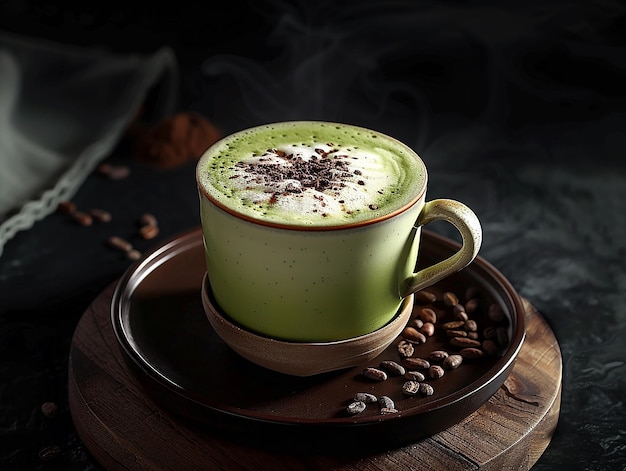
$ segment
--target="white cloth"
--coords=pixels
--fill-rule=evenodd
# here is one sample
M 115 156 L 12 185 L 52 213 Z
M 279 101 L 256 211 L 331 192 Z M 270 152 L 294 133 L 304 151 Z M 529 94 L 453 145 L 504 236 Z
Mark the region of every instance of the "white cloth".
M 164 47 L 150 55 L 130 54 L 115 54 L 104 51 L 65 45 L 21 36 L 0 31 L 0 256 L 6 243 L 17 231 L 28 229 L 37 221 L 54 211 L 60 201 L 71 198 L 89 173 L 111 152 L 152 88 L 157 87 L 154 111 L 157 118 L 171 113 L 176 105 L 178 86 L 178 75 L 175 57 L 171 49 Z

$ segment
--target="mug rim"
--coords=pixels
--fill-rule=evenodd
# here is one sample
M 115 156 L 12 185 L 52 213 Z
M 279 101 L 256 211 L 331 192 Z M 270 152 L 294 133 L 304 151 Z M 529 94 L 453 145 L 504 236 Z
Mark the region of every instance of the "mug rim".
M 196 182 L 199 193 L 208 201 L 227 213 L 240 219 L 251 223 L 274 228 L 302 231 L 328 231 L 357 228 L 374 224 L 390 219 L 408 210 L 424 197 L 428 181 L 428 172 L 425 164 L 419 155 L 405 143 L 393 137 L 381 132 L 368 128 L 351 124 L 331 121 L 313 120 L 288 120 L 267 123 L 242 129 L 225 136 L 207 148 L 196 164 Z M 423 177 L 419 191 L 408 201 L 403 205 L 387 213 L 368 219 L 338 224 L 328 224 L 324 225 L 314 224 L 299 224 L 278 222 L 248 215 L 229 207 L 210 194 L 206 187 L 202 184 L 200 176 L 200 168 L 209 150 L 238 134 L 262 128 L 268 128 L 275 125 L 298 124 L 308 124 L 306 123 L 343 126 L 372 132 L 402 147 L 414 157 L 422 169 Z

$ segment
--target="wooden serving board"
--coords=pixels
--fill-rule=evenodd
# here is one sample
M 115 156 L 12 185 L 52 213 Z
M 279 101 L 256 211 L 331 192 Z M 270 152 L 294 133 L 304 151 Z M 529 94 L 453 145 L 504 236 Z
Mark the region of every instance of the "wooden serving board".
M 526 319 L 526 338 L 511 374 L 500 389 L 478 410 L 447 430 L 409 446 L 370 454 L 365 450 L 353 456 L 317 454 L 305 456 L 287 451 L 277 453 L 221 438 L 218 431 L 190 425 L 164 410 L 148 398 L 143 387 L 127 367 L 110 320 L 110 309 L 115 283 L 99 295 L 84 314 L 76 329 L 71 346 L 69 370 L 69 401 L 72 417 L 80 437 L 98 462 L 108 470 L 199 470 L 216 469 L 299 470 L 308 469 L 361 470 L 365 469 L 388 470 L 406 469 L 417 470 L 474 470 L 530 469 L 547 447 L 558 422 L 562 377 L 562 360 L 559 345 L 548 324 L 530 303 L 524 299 Z

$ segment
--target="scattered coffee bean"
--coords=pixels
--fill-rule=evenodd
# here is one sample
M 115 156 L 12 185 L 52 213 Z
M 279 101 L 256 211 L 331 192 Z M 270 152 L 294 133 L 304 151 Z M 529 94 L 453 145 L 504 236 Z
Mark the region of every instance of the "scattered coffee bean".
M 380 368 L 387 372 L 389 375 L 396 376 L 400 376 L 405 375 L 406 371 L 405 367 L 394 361 L 390 360 L 385 360 L 380 363 Z
M 362 402 L 366 404 L 374 403 L 378 401 L 378 398 L 373 394 L 365 392 L 358 392 L 353 396 L 354 401 L 358 402 Z
M 111 213 L 107 211 L 101 209 L 95 208 L 91 208 L 88 212 L 92 217 L 95 221 L 103 223 L 110 222 L 112 219 Z
M 380 411 L 380 413 L 384 415 L 389 414 L 394 414 L 398 412 L 398 410 L 394 408 L 381 408 Z
M 466 331 L 458 330 L 447 330 L 446 332 L 446 336 L 451 337 L 467 337 L 467 333 Z
M 485 328 L 483 332 L 483 337 L 487 339 L 492 339 L 496 337 L 496 331 L 495 327 L 491 326 L 489 326 Z
M 377 368 L 370 367 L 366 367 L 362 372 L 363 376 L 369 379 L 376 381 L 383 381 L 387 380 L 388 376 L 386 372 Z
M 467 321 L 469 317 L 467 313 L 461 304 L 458 304 L 454 306 L 453 311 L 453 316 L 456 320 L 463 321 Z
M 466 331 L 471 332 L 475 332 L 479 329 L 478 328 L 476 321 L 472 319 L 468 319 L 470 320 L 467 320 L 464 326 Z
M 459 321 L 453 321 L 447 322 L 441 325 L 441 327 L 445 330 L 456 330 L 464 326 L 465 322 L 463 321 L 457 320 Z
M 496 322 L 500 322 L 500 321 L 504 320 L 505 316 L 504 312 L 500 305 L 495 303 L 491 303 L 488 309 L 488 317 L 492 320 Z
M 348 405 L 346 409 L 349 414 L 354 415 L 358 414 L 362 412 L 366 409 L 366 404 L 362 401 L 354 401 Z
M 463 358 L 462 356 L 457 354 L 452 354 L 454 355 L 449 355 L 443 362 L 443 367 L 448 370 L 455 369 L 459 367 L 462 363 L 463 362 Z
M 402 391 L 405 395 L 414 396 L 418 394 L 420 390 L 420 384 L 418 381 L 411 380 L 404 382 L 404 383 L 402 387 Z
M 479 336 L 478 332 L 473 331 L 471 332 L 467 332 L 467 337 L 471 339 L 476 340 L 480 337 Z
M 435 350 L 430 353 L 428 359 L 431 361 L 437 362 L 441 362 L 446 359 L 449 355 L 445 350 Z
M 477 340 L 470 339 L 466 337 L 454 337 L 450 339 L 450 344 L 454 346 L 459 347 L 465 348 L 468 347 L 479 347 L 481 346 L 481 342 Z
M 490 339 L 487 339 L 482 342 L 482 348 L 485 353 L 490 356 L 494 356 L 496 355 L 498 351 L 498 347 L 494 341 Z
M 159 233 L 159 229 L 157 226 L 149 225 L 144 225 L 146 226 L 142 226 L 139 230 L 139 233 L 142 238 L 148 240 L 155 238 Z
M 69 215 L 76 211 L 76 205 L 71 201 L 68 200 L 59 202 L 57 207 L 57 211 L 62 214 Z
M 406 341 L 416 344 L 422 344 L 426 342 L 426 336 L 413 327 L 407 326 L 403 331 L 401 335 Z
M 477 298 L 472 298 L 467 301 L 466 301 L 464 307 L 465 305 L 465 312 L 469 314 L 471 314 L 475 312 L 478 307 L 479 303 Z
M 395 405 L 394 401 L 388 396 L 384 395 L 379 397 L 378 402 L 381 410 L 382 409 L 395 409 Z
M 424 304 L 433 303 L 437 300 L 437 296 L 433 293 L 427 290 L 423 290 L 416 292 L 414 297 L 417 302 Z
M 465 359 L 474 359 L 483 357 L 485 354 L 482 350 L 478 348 L 468 347 L 469 348 L 464 348 L 458 353 Z
M 448 291 L 443 294 L 443 300 L 445 305 L 451 307 L 459 303 L 459 300 L 457 296 L 453 293 Z
M 113 248 L 126 252 L 130 252 L 133 248 L 132 244 L 128 241 L 118 236 L 111 236 L 108 240 L 108 245 Z
M 41 406 L 41 410 L 44 416 L 51 418 L 57 416 L 58 412 L 58 407 L 56 403 L 52 402 L 44 402 Z
M 404 363 L 406 367 L 407 367 L 411 370 L 415 369 L 418 370 L 423 369 L 427 369 L 430 367 L 430 363 L 426 360 L 422 358 L 412 357 L 411 358 L 407 358 L 403 360 Z
M 82 226 L 91 226 L 93 223 L 93 219 L 89 214 L 82 211 L 76 210 L 70 215 L 73 220 L 77 223 Z
M 412 319 L 410 325 L 415 328 L 420 329 L 423 327 L 424 323 L 421 319 L 415 318 L 416 319 Z
M 430 384 L 426 383 L 420 383 L 419 390 L 420 393 L 427 396 L 430 396 L 434 394 L 434 390 L 433 388 Z
M 425 323 L 430 323 L 435 324 L 437 321 L 437 316 L 434 310 L 430 308 L 422 308 L 417 315 L 419 319 L 420 319 Z
M 414 353 L 414 347 L 412 343 L 405 340 L 401 340 L 397 345 L 397 348 L 399 355 L 405 358 L 411 357 Z
M 134 261 L 140 259 L 142 255 L 141 252 L 135 249 L 131 249 L 131 250 L 126 252 L 126 257 L 128 260 L 132 260 Z
M 422 328 L 420 330 L 426 337 L 430 337 L 434 335 L 435 331 L 435 325 L 429 322 L 423 324 Z
M 418 371 L 407 371 L 407 372 L 404 376 L 404 378 L 410 381 L 413 381 L 420 382 L 425 380 L 425 375 Z
M 444 370 L 441 366 L 437 365 L 433 365 L 429 368 L 428 373 L 430 377 L 430 378 L 435 379 L 441 378 L 444 374 Z

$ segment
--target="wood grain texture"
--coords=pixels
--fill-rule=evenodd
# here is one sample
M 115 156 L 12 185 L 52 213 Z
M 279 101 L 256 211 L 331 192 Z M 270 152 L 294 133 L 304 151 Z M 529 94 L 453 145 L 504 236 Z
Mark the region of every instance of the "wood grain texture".
M 269 469 L 395 470 L 400 469 L 423 470 L 441 469 L 452 470 L 475 470 L 530 469 L 548 445 L 557 424 L 560 406 L 562 367 L 561 354 L 556 338 L 546 322 L 530 303 L 525 300 L 527 337 L 513 370 L 500 389 L 478 410 L 447 430 L 409 446 L 368 455 L 364 452 L 358 456 L 312 455 L 280 454 L 219 438 L 219 432 L 190 426 L 163 410 L 146 396 L 141 386 L 126 366 L 110 322 L 111 297 L 115 286 L 111 284 L 89 307 L 78 325 L 73 338 L 69 366 L 69 398 L 72 417 L 80 437 L 93 455 L 108 470 L 143 470 Z

